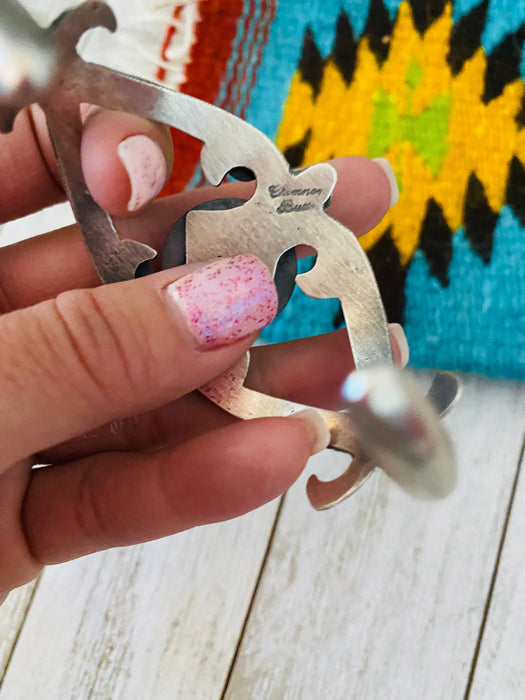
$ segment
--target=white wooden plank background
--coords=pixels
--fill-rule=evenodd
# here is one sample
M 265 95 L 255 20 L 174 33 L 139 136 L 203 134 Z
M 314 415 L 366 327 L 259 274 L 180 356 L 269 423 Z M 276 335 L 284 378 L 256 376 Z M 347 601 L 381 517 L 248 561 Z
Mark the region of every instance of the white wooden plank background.
M 14 648 L 17 641 L 19 632 L 23 625 L 30 606 L 37 583 L 33 582 L 14 591 L 0 608 L 0 679 L 2 678 L 9 662 Z
M 241 519 L 143 546 L 101 554 L 46 570 L 25 616 L 31 589 L 14 593 L 0 612 L 0 630 L 7 641 L 0 649 L 8 666 L 0 692 L 0 700 L 104 698 L 211 700 L 220 698 L 285 700 L 357 698 L 463 699 L 468 684 L 525 434 L 525 393 L 523 385 L 468 380 L 462 403 L 448 419 L 460 460 L 460 481 L 452 497 L 438 504 L 412 502 L 384 477 L 373 480 L 344 505 L 323 514 L 312 511 L 305 500 L 303 484 L 297 485 L 287 496 L 271 538 L 277 503 Z M 525 487 L 520 481 L 505 541 L 470 698 L 525 698 L 523 670 L 525 616 L 522 553 Z M 10 647 L 24 621 L 12 655 Z M 320 469 L 327 455 L 316 458 Z
M 525 393 L 522 386 L 508 387 L 469 380 L 462 402 L 448 420 L 459 455 L 460 479 L 456 491 L 445 501 L 433 504 L 411 501 L 384 477 L 358 492 L 348 504 L 327 513 L 312 513 L 298 488 L 287 497 L 268 561 L 226 694 L 228 700 L 245 698 L 277 700 L 371 698 L 436 699 L 462 698 L 466 687 L 525 430 Z M 523 626 L 525 608 L 520 617 Z
M 494 588 L 478 656 L 470 696 L 471 700 L 510 700 L 525 697 L 525 473 L 525 458 L 522 454 L 522 459 L 517 488 Z
M 69 203 L 61 203 L 27 216 L 0 226 L 0 246 L 5 246 L 35 235 L 39 235 L 74 223 L 74 217 Z
M 275 502 L 244 518 L 241 523 L 235 521 L 193 531 L 146 545 L 94 555 L 75 562 L 46 569 L 6 673 L 0 696 L 9 700 L 47 699 L 120 698 L 143 700 L 147 698 L 212 698 L 220 696 L 266 548 L 277 506 Z

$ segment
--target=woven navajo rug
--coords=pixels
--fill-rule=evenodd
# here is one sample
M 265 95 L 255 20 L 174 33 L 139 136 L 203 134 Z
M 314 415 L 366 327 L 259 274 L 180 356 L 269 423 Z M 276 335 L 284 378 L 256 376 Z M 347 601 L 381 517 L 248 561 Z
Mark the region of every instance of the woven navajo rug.
M 97 39 L 89 47 L 94 57 L 214 103 L 248 120 L 275 140 L 294 168 L 341 155 L 387 156 L 393 167 L 400 186 L 400 200 L 375 229 L 361 239 L 378 278 L 389 319 L 403 323 L 411 346 L 411 365 L 456 369 L 525 380 L 525 104 L 523 43 L 525 36 L 525 0 L 310 0 L 189 0 L 161 3 L 150 0 L 112 1 L 120 23 L 120 54 Z M 296 289 L 289 304 L 264 334 L 273 341 L 327 332 L 341 325 L 337 300 L 311 300 Z M 174 131 L 177 167 L 166 193 L 200 183 L 198 165 L 200 144 Z

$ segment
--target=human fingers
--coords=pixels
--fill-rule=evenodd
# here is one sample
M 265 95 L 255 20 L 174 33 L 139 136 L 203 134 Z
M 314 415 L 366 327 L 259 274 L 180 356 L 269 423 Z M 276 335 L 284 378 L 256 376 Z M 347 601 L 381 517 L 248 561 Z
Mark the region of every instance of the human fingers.
M 351 371 L 355 368 L 346 330 L 342 330 L 314 337 L 254 348 L 250 351 L 251 359 L 246 384 L 249 388 L 287 400 L 329 410 L 338 410 L 344 407 L 340 391 L 343 382 Z M 197 391 L 148 413 L 112 422 L 36 456 L 38 463 L 58 463 L 79 459 L 98 452 L 119 451 L 141 451 L 177 445 L 184 441 L 236 422 L 235 418 L 213 404 Z M 408 360 L 408 346 L 403 329 L 399 324 L 390 324 L 389 331 L 395 364 L 403 368 Z
M 290 341 L 283 343 L 261 346 L 253 350 L 247 377 L 245 384 L 251 388 L 287 400 L 330 410 L 338 410 L 344 408 L 344 402 L 341 396 L 341 387 L 350 372 L 354 370 L 355 366 L 346 329 L 342 329 L 338 331 L 309 338 Z M 409 355 L 408 343 L 402 325 L 394 323 L 388 325 L 394 363 L 400 367 L 406 366 Z
M 81 459 L 94 454 L 106 452 L 142 452 L 176 446 L 186 441 L 234 423 L 238 420 L 211 402 L 198 391 L 194 391 L 153 410 L 123 418 L 116 419 L 87 433 L 79 435 L 74 438 L 35 455 L 33 459 L 34 464 L 61 464 Z
M 369 231 L 380 222 L 390 208 L 398 202 L 399 191 L 394 172 L 388 160 L 384 158 L 378 158 L 373 160 L 363 157 L 354 156 L 349 158 L 339 158 L 328 161 L 335 167 L 338 177 L 334 190 L 328 213 L 352 230 L 355 235 L 359 237 Z
M 65 196 L 59 181 L 56 165 L 49 140 L 44 141 L 42 135 L 43 119 L 37 116 L 36 120 L 32 110 L 28 108 L 20 112 L 16 118 L 12 132 L 0 135 L 0 172 L 9 176 L 0 178 L 0 224 L 38 210 L 62 200 Z
M 220 260 L 203 267 L 189 266 L 170 270 L 134 281 L 63 293 L 53 300 L 0 317 L 0 384 L 2 391 L 0 410 L 0 440 L 3 463 L 8 464 L 115 419 L 151 410 L 191 391 L 232 365 L 253 342 L 256 332 L 272 320 L 277 307 L 277 293 L 269 271 L 256 257 L 244 255 Z
M 12 465 L 0 474 L 0 605 L 3 603 L 9 591 L 36 577 L 42 567 L 34 558 L 28 548 L 27 541 L 21 522 L 21 507 L 31 472 L 31 464 L 28 459 Z
M 82 137 L 81 154 L 85 180 L 96 201 L 111 214 L 121 216 L 131 215 L 143 207 L 160 192 L 171 170 L 173 162 L 172 144 L 167 127 L 132 115 L 97 108 L 88 112 Z M 0 180 L 0 223 L 25 215 L 65 199 L 57 164 L 49 137 L 44 114 L 37 105 L 22 111 L 16 118 L 11 134 L 0 135 L 0 172 L 10 174 Z
M 68 228 L 0 249 L 0 312 L 24 307 L 51 298 L 68 289 L 94 286 L 100 283 L 77 228 Z M 361 235 L 377 224 L 385 214 L 396 195 L 384 165 L 365 158 L 347 157 L 331 161 L 339 175 L 329 211 L 357 235 Z M 191 208 L 204 201 L 224 196 L 249 197 L 254 188 L 251 184 L 229 183 L 216 188 L 207 187 L 185 192 L 157 201 L 131 219 L 120 219 L 116 223 L 121 238 L 132 238 L 148 244 L 161 252 L 167 236 L 175 221 Z
M 99 454 L 74 463 L 34 470 L 24 502 L 22 517 L 30 551 L 37 560 L 44 564 L 56 563 L 111 547 L 128 545 L 169 535 L 195 526 L 232 518 L 253 509 L 278 496 L 292 484 L 303 469 L 309 457 L 327 445 L 330 433 L 320 418 L 309 418 L 299 415 L 293 418 L 266 418 L 238 423 L 194 439 L 174 448 L 143 454 Z
M 110 214 L 121 217 L 132 216 L 155 198 L 164 186 L 173 166 L 173 149 L 169 129 L 163 125 L 122 112 L 105 110 L 98 107 L 92 107 L 86 116 L 81 146 L 81 156 L 84 178 L 92 196 L 99 205 Z

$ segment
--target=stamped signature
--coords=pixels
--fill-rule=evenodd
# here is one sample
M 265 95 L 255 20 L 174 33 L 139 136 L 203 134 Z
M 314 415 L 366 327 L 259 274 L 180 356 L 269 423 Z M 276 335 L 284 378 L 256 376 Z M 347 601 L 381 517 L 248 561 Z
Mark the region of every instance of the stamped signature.
M 281 214 L 310 211 L 318 205 L 318 200 L 323 191 L 321 188 L 305 188 L 289 189 L 282 185 L 269 185 L 268 191 L 272 199 L 281 199 L 276 209 L 276 214 Z M 303 201 L 296 201 L 299 197 Z M 310 200 L 315 198 L 315 202 Z

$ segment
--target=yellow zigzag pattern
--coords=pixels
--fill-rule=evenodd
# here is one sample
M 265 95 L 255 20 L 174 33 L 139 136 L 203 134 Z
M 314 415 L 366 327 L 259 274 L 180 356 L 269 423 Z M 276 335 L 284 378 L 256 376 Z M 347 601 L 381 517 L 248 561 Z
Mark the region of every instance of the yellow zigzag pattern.
M 343 155 L 387 156 L 401 185 L 401 195 L 398 203 L 378 226 L 360 240 L 367 250 L 391 227 L 393 239 L 399 251 L 402 264 L 408 263 L 418 245 L 421 226 L 430 197 L 440 204 L 449 227 L 454 231 L 463 223 L 464 202 L 469 175 L 474 171 L 484 187 L 488 203 L 495 212 L 504 204 L 508 168 L 513 155 L 525 162 L 525 130 L 520 131 L 515 119 L 521 107 L 524 85 L 520 79 L 508 84 L 501 95 L 485 105 L 482 100 L 486 62 L 484 50 L 480 47 L 455 77 L 446 61 L 453 23 L 451 4 L 447 5 L 441 17 L 433 23 L 422 37 L 415 28 L 409 3 L 401 2 L 392 35 L 389 55 L 383 66 L 379 66 L 366 38 L 359 41 L 354 77 L 348 87 L 332 59 L 326 62 L 320 93 L 315 100 L 310 85 L 302 80 L 299 72 L 294 76 L 276 143 L 283 151 L 302 140 L 310 128 L 312 134 L 304 158 L 304 165 Z M 414 118 L 420 117 L 439 100 L 447 99 L 450 105 L 445 151 L 436 175 L 408 139 L 391 142 L 386 152 L 371 152 L 373 119 L 380 95 L 386 94 L 401 115 Z M 418 67 L 418 84 L 406 79 L 414 65 Z M 427 134 L 431 148 L 432 133 Z

